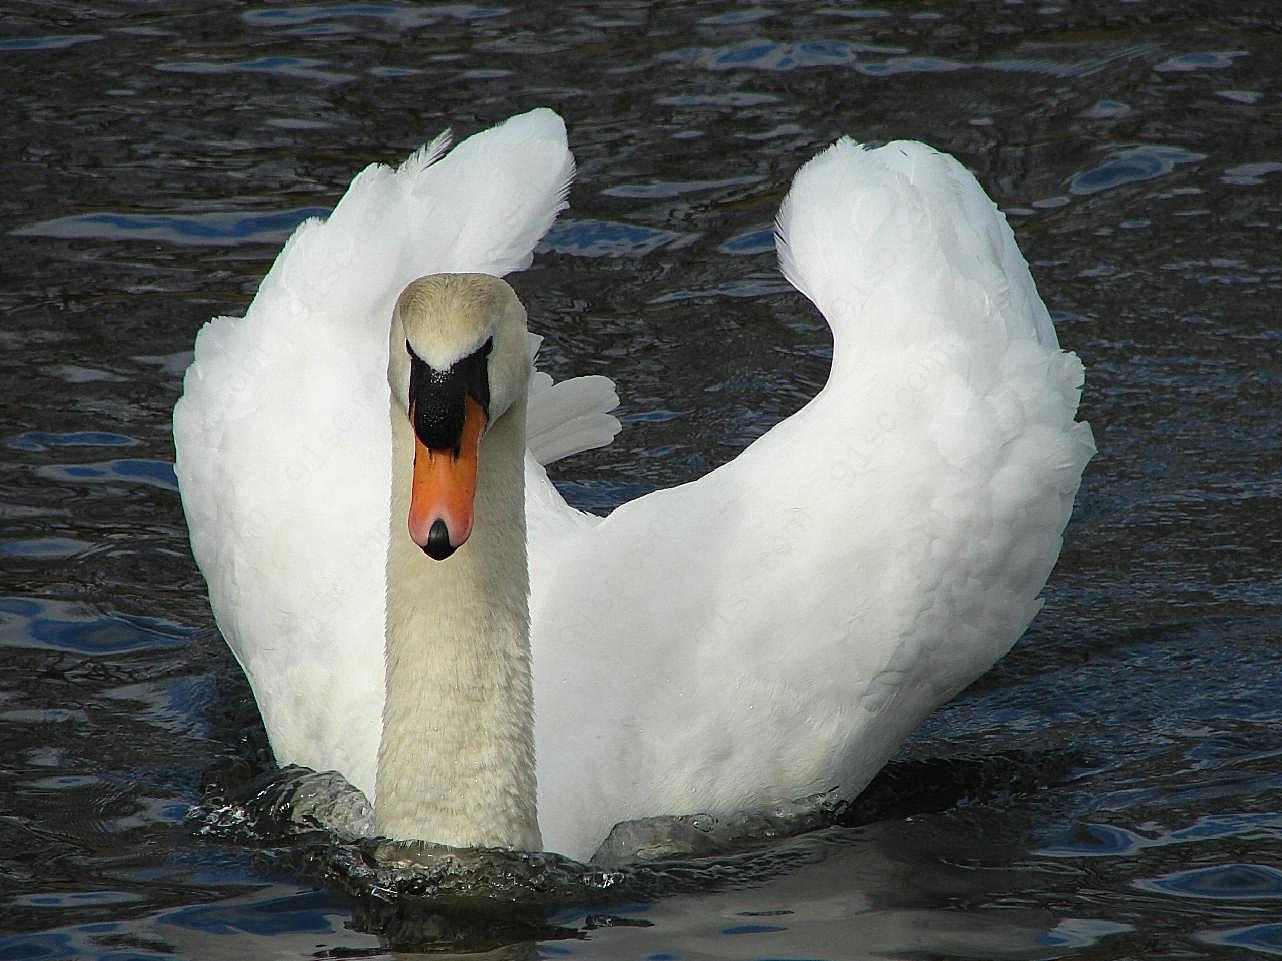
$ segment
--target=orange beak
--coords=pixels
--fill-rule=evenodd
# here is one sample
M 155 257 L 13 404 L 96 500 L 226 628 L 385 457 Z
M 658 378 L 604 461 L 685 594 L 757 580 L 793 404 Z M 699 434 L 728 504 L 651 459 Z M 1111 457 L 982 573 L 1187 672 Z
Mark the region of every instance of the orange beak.
M 468 539 L 474 523 L 474 507 L 480 439 L 487 422 L 485 410 L 476 400 L 467 396 L 462 434 L 457 449 L 430 449 L 415 435 L 415 451 L 408 526 L 411 539 L 435 560 L 445 560 Z M 410 419 L 413 424 L 415 411 L 410 409 Z

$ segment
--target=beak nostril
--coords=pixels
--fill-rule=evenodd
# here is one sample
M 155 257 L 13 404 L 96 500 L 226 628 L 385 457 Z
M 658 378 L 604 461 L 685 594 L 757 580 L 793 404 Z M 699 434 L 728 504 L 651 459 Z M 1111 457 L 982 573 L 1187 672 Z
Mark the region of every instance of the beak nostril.
M 427 542 L 423 547 L 424 552 L 437 561 L 444 560 L 453 554 L 456 548 L 451 544 L 448 529 L 443 519 L 437 518 L 433 523 L 429 531 Z

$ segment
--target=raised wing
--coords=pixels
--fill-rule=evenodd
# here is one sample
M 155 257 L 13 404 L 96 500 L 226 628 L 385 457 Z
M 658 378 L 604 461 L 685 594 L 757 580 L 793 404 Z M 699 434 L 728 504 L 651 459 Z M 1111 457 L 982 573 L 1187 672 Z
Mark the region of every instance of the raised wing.
M 433 271 L 475 271 L 501 275 L 528 265 L 535 245 L 563 206 L 574 168 L 560 117 L 541 108 L 471 137 L 449 152 L 445 133 L 396 169 L 374 164 L 357 176 L 330 216 L 300 225 L 274 264 L 243 318 L 217 317 L 202 329 L 174 416 L 176 466 L 194 554 L 207 580 L 217 624 L 249 677 L 278 761 L 340 771 L 372 798 L 383 699 L 384 573 L 389 520 L 390 433 L 386 376 L 387 326 L 393 301 L 410 280 Z
M 1012 645 L 1039 607 L 1038 594 L 1054 562 L 1084 464 L 1094 450 L 1088 426 L 1073 422 L 1083 373 L 1077 358 L 1059 350 L 1048 316 L 1004 219 L 961 165 L 921 144 L 898 142 L 873 151 L 844 140 L 802 168 L 779 217 L 781 261 L 786 274 L 823 312 L 834 334 L 830 379 L 817 397 L 720 468 L 692 483 L 626 503 L 600 523 L 562 526 L 549 558 L 532 557 L 536 725 L 543 838 L 554 850 L 590 852 L 616 820 L 662 814 L 739 811 L 835 788 L 846 796 L 858 792 L 926 713 L 972 681 Z

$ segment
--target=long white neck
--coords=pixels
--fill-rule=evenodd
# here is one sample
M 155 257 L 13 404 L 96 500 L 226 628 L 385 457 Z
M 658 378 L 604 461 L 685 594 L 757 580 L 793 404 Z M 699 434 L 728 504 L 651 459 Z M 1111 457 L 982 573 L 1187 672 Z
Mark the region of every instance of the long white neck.
M 392 406 L 393 476 L 390 544 L 387 563 L 386 694 L 376 778 L 375 827 L 382 836 L 425 840 L 461 847 L 484 846 L 536 851 L 542 848 L 536 813 L 524 494 L 525 402 L 523 397 L 490 426 L 480 445 L 474 525 L 470 538 L 446 561 L 432 560 L 412 541 L 407 531 L 414 437 L 407 417 Z

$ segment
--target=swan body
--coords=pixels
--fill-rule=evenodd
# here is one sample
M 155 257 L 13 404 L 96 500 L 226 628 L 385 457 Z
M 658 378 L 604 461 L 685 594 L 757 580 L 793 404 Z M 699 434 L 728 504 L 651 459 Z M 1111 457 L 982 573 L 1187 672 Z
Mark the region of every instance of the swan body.
M 340 771 L 372 799 L 381 832 L 416 837 L 424 823 L 461 822 L 427 840 L 545 848 L 584 860 L 618 821 L 652 815 L 736 811 L 830 790 L 855 795 L 928 712 L 971 682 L 1012 646 L 1036 612 L 1093 445 L 1088 425 L 1074 421 L 1083 374 L 1076 356 L 1063 351 L 1006 221 L 960 163 L 921 144 L 897 141 L 873 151 L 843 139 L 800 170 L 777 221 L 782 270 L 827 318 L 834 340 L 831 376 L 816 398 L 727 463 L 694 482 L 636 499 L 602 519 L 569 508 L 541 465 L 611 439 L 613 388 L 599 376 L 550 384 L 512 344 L 525 341 L 523 314 L 488 361 L 490 378 L 508 397 L 480 440 L 474 537 L 440 562 L 405 535 L 406 414 L 397 408 L 399 332 L 388 324 L 401 291 L 422 275 L 469 272 L 497 277 L 528 265 L 534 245 L 562 207 L 573 168 L 560 118 L 539 109 L 471 138 L 448 153 L 442 137 L 394 171 L 375 165 L 359 175 L 327 221 L 303 224 L 283 250 L 243 318 L 216 318 L 201 332 L 175 415 L 176 466 L 193 545 L 219 626 L 250 681 L 278 761 Z M 510 780 L 446 813 L 415 810 L 429 783 L 469 784 L 468 758 L 499 756 Z M 472 691 L 461 671 L 501 660 L 510 678 L 484 724 L 443 704 L 442 691 Z M 413 640 L 435 631 L 470 649 L 516 635 L 495 658 L 459 656 Z M 476 348 L 477 332 L 421 348 L 446 367 Z M 396 598 L 424 576 L 437 600 Z M 520 771 L 532 740 L 536 790 Z M 474 574 L 442 573 L 468 556 Z M 528 670 L 519 635 L 528 612 Z M 507 819 L 511 826 L 486 834 L 485 822 Z

